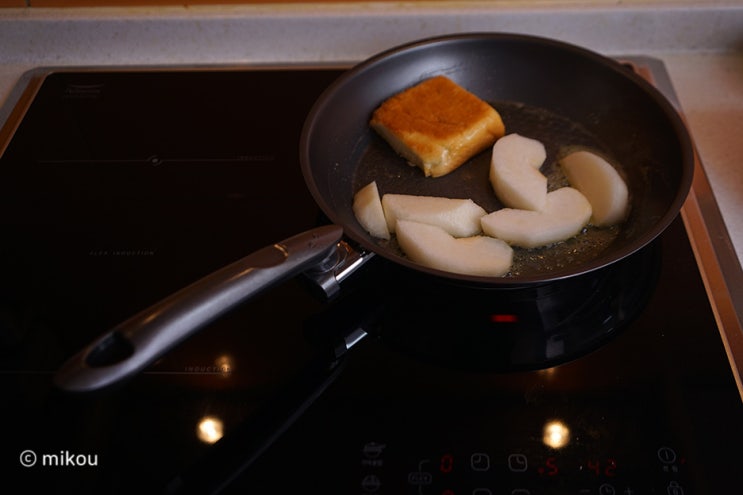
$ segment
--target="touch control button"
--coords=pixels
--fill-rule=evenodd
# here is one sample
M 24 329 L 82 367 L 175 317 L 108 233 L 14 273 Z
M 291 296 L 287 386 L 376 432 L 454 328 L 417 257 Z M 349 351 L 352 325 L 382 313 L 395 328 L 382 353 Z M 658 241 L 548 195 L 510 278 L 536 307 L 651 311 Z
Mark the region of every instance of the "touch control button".
M 657 454 L 658 458 L 662 463 L 667 464 L 672 464 L 676 461 L 677 457 L 676 452 L 672 448 L 666 447 L 662 447 L 658 449 Z
M 418 470 L 408 474 L 408 484 L 416 486 L 430 485 L 433 481 L 433 477 L 431 473 L 423 470 L 425 465 L 431 461 L 427 459 L 425 459 L 418 462 Z
M 368 475 L 363 478 L 361 484 L 363 491 L 367 493 L 374 493 L 378 492 L 381 487 L 381 482 L 380 478 L 375 475 Z
M 668 495 L 684 495 L 684 491 L 682 487 L 679 483 L 675 481 L 671 481 L 667 487 L 667 491 Z
M 482 453 L 473 453 L 470 459 L 470 463 L 472 470 L 477 471 L 488 471 L 490 468 L 490 458 L 488 454 Z
M 526 456 L 522 454 L 510 454 L 508 457 L 508 467 L 511 472 L 525 472 L 528 467 L 528 461 Z

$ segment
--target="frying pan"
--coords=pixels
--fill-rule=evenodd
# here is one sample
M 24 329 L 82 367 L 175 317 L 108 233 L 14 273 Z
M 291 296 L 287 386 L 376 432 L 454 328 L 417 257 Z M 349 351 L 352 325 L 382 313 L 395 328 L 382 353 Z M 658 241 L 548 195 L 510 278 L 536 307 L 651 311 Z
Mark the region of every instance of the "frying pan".
M 300 141 L 300 162 L 307 186 L 332 225 L 319 227 L 258 251 L 185 288 L 115 327 L 68 361 L 55 377 L 59 387 L 80 392 L 104 387 L 136 373 L 212 319 L 281 280 L 307 270 L 333 273 L 340 257 L 347 258 L 349 244 L 361 262 L 374 254 L 412 271 L 446 281 L 495 289 L 541 284 L 582 274 L 608 266 L 634 253 L 655 239 L 675 218 L 690 188 L 693 170 L 692 146 L 684 125 L 673 107 L 658 91 L 624 65 L 583 48 L 548 39 L 521 35 L 488 33 L 445 36 L 415 42 L 380 53 L 346 72 L 321 95 L 307 117 Z M 589 147 L 618 165 L 630 189 L 631 210 L 624 224 L 612 229 L 590 229 L 585 235 L 548 249 L 519 251 L 512 273 L 505 277 L 482 277 L 449 273 L 421 266 L 406 258 L 395 243 L 375 240 L 357 223 L 352 209 L 353 193 L 371 180 L 376 180 L 382 194 L 388 192 L 470 198 L 489 211 L 501 207 L 487 182 L 488 152 L 480 155 L 447 176 L 431 179 L 406 164 L 368 125 L 371 112 L 387 98 L 423 80 L 442 73 L 492 105 L 501 113 L 508 133 L 514 132 L 543 141 L 549 155 L 542 171 L 559 187 L 558 157 L 576 147 Z

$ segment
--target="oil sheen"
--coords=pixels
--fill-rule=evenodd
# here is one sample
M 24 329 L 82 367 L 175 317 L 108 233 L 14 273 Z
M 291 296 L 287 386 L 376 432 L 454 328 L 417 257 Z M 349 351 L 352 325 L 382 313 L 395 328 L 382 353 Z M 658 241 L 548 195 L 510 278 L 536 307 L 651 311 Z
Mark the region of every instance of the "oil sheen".
M 354 192 L 372 181 L 376 181 L 381 195 L 391 193 L 436 196 L 455 198 L 470 198 L 490 213 L 503 207 L 495 195 L 489 181 L 489 174 L 491 150 L 484 151 L 448 175 L 436 178 L 425 178 L 419 168 L 408 164 L 378 136 L 371 132 L 369 142 L 361 154 L 353 181 Z M 562 157 L 578 149 L 588 149 L 607 158 L 624 175 L 622 169 L 612 157 L 609 149 L 605 146 L 584 126 L 545 109 L 510 101 L 496 101 L 490 103 L 497 109 L 506 125 L 506 134 L 515 133 L 538 140 L 545 146 L 547 157 L 540 171 L 548 178 L 548 191 L 569 185 L 558 163 Z M 595 259 L 611 245 L 621 233 L 621 225 L 605 228 L 597 228 L 589 225 L 575 237 L 553 245 L 532 249 L 514 248 L 514 263 L 508 277 L 529 277 L 547 275 L 551 272 L 571 269 Z M 394 237 L 388 241 L 377 240 L 377 245 L 383 250 L 388 250 L 398 256 L 404 257 Z

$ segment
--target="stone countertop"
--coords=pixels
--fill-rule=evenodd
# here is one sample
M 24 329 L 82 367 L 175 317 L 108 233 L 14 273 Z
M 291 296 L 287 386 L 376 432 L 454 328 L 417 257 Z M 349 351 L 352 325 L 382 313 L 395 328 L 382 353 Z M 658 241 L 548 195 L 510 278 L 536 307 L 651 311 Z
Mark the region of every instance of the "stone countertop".
M 743 192 L 743 76 L 743 3 L 735 1 L 552 1 L 520 2 L 497 0 L 488 2 L 480 1 L 259 4 L 236 6 L 41 9 L 37 8 L 0 8 L 0 103 L 12 103 L 12 90 L 26 71 L 37 67 L 56 66 L 319 64 L 356 62 L 380 51 L 414 39 L 457 32 L 490 31 L 515 32 L 545 36 L 577 44 L 609 56 L 644 55 L 662 59 L 669 72 L 739 261 L 743 259 Z

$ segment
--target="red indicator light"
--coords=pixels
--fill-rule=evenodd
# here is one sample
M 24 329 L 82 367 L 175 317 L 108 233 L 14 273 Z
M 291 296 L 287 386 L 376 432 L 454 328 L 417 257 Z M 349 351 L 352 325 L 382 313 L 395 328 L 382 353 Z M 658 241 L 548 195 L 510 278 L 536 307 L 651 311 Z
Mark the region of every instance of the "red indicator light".
M 518 323 L 518 316 L 514 314 L 492 314 L 490 318 L 492 323 Z

